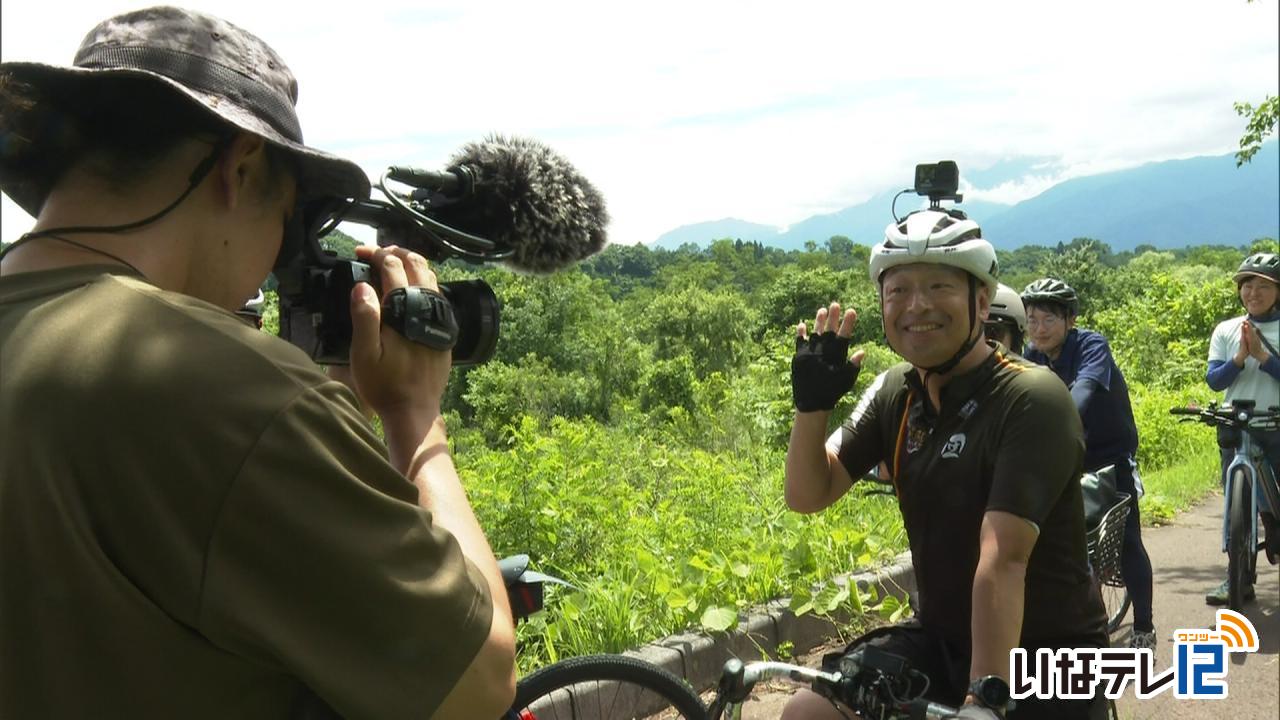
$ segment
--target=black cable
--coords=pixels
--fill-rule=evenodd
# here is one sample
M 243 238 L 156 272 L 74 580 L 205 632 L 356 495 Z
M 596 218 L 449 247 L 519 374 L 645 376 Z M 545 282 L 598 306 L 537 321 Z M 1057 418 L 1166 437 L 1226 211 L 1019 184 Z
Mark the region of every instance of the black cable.
M 907 188 L 897 193 L 894 197 L 891 204 L 891 214 L 894 218 L 896 223 L 901 223 L 902 221 L 896 214 L 896 200 L 902 195 L 909 192 L 914 192 L 914 188 Z
M 87 251 L 99 254 L 109 258 L 127 267 L 141 277 L 146 278 L 145 274 L 140 271 L 137 267 L 118 256 L 101 249 L 57 235 L 45 232 L 37 236 L 27 239 L 34 239 L 45 238 L 57 240 L 67 243 Z M 17 245 L 21 240 L 6 248 L 5 252 Z
M 377 185 L 393 206 L 403 214 L 415 221 L 423 232 L 440 244 L 457 257 L 474 262 L 488 262 L 504 259 L 512 255 L 514 250 L 497 251 L 493 249 L 497 245 L 489 240 L 451 227 L 415 210 L 407 204 L 395 193 L 386 187 L 386 182 L 389 178 L 389 172 L 382 175 Z M 477 245 L 481 250 L 468 250 L 458 246 L 454 241 Z

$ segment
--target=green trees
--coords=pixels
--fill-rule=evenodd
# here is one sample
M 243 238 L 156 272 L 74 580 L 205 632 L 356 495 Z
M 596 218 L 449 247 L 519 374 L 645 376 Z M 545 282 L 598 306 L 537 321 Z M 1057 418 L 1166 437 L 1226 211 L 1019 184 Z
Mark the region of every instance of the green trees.
M 1247 119 L 1246 128 L 1239 142 L 1240 150 L 1236 153 L 1237 167 L 1249 162 L 1261 147 L 1263 141 L 1274 132 L 1280 119 L 1280 97 L 1269 95 L 1256 107 L 1249 103 L 1236 102 L 1234 106 L 1237 114 Z

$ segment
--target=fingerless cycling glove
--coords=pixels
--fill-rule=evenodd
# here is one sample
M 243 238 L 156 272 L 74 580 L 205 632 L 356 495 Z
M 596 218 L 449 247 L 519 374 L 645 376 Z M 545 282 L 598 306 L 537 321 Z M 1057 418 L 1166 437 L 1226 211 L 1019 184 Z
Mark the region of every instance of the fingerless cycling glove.
M 794 404 L 798 412 L 831 411 L 836 404 L 854 385 L 860 368 L 848 359 L 849 338 L 840 337 L 833 330 L 820 334 L 811 335 L 806 339 L 797 337 L 795 354 L 792 360 L 792 384 Z

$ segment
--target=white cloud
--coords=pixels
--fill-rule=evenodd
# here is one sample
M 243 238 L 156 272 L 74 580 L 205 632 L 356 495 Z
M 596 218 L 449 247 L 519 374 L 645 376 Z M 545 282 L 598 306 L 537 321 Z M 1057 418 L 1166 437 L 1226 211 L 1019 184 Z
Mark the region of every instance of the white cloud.
M 1060 158 L 1057 168 L 980 192 L 986 199 L 1019 198 L 1056 180 L 1153 161 L 1233 150 L 1243 126 L 1230 103 L 1277 93 L 1277 4 L 1191 0 L 1152 5 L 1084 0 L 1066 5 L 1004 1 L 983 3 L 659 2 L 626 5 L 594 2 L 393 2 L 288 4 L 192 0 L 185 4 L 214 12 L 256 32 L 278 49 L 301 80 L 300 112 L 309 143 L 351 156 L 373 176 L 391 163 L 437 166 L 460 144 L 493 131 L 539 136 L 565 155 L 602 189 L 611 206 L 613 240 L 645 242 L 678 225 L 727 216 L 781 226 L 856 203 L 891 185 L 909 183 L 914 163 L 950 157 L 977 168 L 998 158 L 1023 155 Z M 80 1 L 0 5 L 2 59 L 67 62 L 83 34 L 98 20 L 135 4 Z M 6 199 L 3 208 L 3 237 L 12 240 L 31 222 Z

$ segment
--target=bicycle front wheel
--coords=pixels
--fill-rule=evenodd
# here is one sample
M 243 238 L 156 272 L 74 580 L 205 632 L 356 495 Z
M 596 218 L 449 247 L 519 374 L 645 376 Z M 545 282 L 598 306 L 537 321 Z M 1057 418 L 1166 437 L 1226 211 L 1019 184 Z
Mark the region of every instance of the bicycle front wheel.
M 706 710 L 697 694 L 680 678 L 655 665 L 632 657 L 615 655 L 595 655 L 568 659 L 543 668 L 520 680 L 517 686 L 516 701 L 511 716 L 526 720 L 637 720 L 641 718 L 703 720 L 706 716 Z
M 1103 582 L 1101 586 L 1101 593 L 1107 616 L 1107 630 L 1109 634 L 1115 632 L 1120 626 L 1130 607 L 1131 601 L 1126 587 L 1122 584 L 1116 585 Z
M 1251 585 L 1253 581 L 1254 565 L 1256 561 L 1256 547 L 1253 540 L 1251 516 L 1252 504 L 1252 488 L 1247 475 L 1243 469 L 1237 468 L 1232 476 L 1232 483 L 1228 523 L 1228 605 L 1232 610 L 1240 611 L 1244 603 L 1244 588 Z

